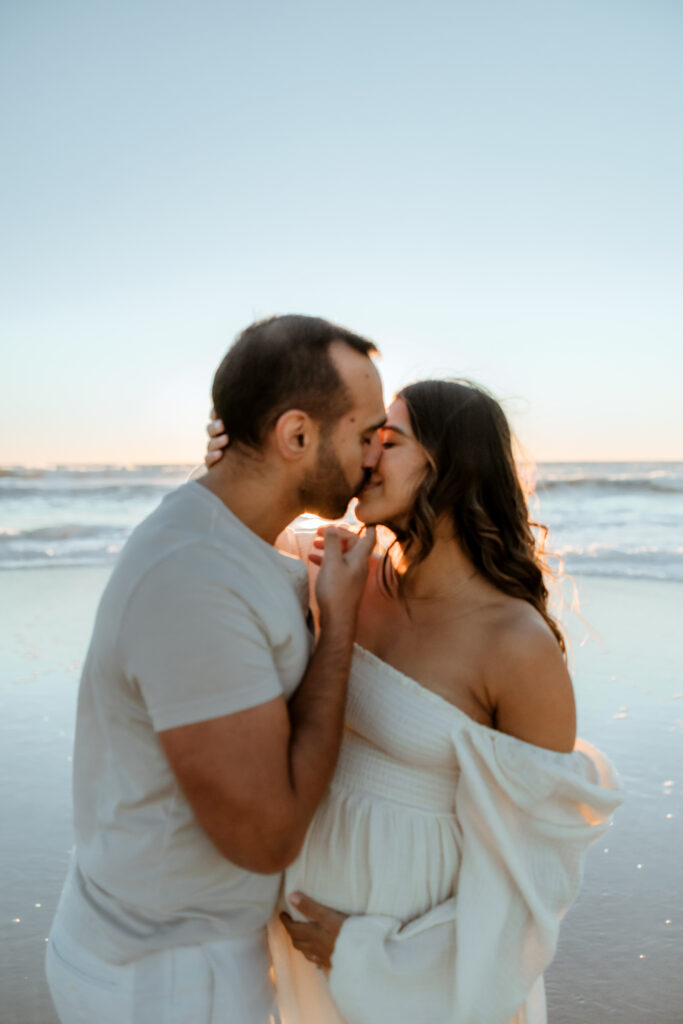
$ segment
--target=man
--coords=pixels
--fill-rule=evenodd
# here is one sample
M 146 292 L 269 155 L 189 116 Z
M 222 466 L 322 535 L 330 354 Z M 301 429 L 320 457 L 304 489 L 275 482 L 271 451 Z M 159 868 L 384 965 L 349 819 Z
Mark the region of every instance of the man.
M 371 342 L 318 318 L 288 315 L 249 326 L 230 349 L 214 377 L 213 402 L 231 438 L 225 457 L 202 478 L 171 493 L 129 539 L 102 597 L 81 681 L 74 758 L 75 855 L 53 926 L 47 957 L 48 980 L 61 1021 L 117 1022 L 267 1023 L 273 1007 L 264 927 L 276 902 L 280 872 L 296 855 L 334 769 L 340 741 L 355 622 L 373 540 L 372 530 L 346 554 L 339 534 L 328 532 L 317 587 L 321 629 L 311 658 L 305 566 L 272 547 L 284 527 L 305 510 L 336 519 L 379 460 L 378 430 L 385 418 L 379 376 L 370 357 L 376 350 Z

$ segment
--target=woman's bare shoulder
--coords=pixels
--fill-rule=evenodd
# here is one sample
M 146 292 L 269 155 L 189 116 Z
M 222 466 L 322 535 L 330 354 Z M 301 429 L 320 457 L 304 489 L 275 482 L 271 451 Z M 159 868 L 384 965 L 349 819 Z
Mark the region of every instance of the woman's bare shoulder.
M 487 685 L 494 708 L 497 728 L 536 745 L 566 752 L 573 748 L 575 740 L 576 718 L 573 686 L 558 640 L 541 614 L 526 601 L 512 599 L 502 604 L 491 627 L 486 669 Z
M 556 650 L 562 661 L 562 652 L 555 636 L 549 625 L 537 609 L 528 601 L 504 595 L 502 600 L 490 611 L 488 628 L 498 650 L 504 650 L 508 656 L 515 658 L 521 657 L 549 655 Z

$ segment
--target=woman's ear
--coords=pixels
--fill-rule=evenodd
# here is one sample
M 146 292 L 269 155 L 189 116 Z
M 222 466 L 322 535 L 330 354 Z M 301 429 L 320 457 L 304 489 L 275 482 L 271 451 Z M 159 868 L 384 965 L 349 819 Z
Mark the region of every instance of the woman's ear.
M 309 458 L 312 452 L 317 451 L 319 429 L 317 425 L 308 414 L 301 410 L 291 409 L 281 414 L 276 423 L 273 434 L 273 439 L 276 449 L 285 461 L 294 462 Z

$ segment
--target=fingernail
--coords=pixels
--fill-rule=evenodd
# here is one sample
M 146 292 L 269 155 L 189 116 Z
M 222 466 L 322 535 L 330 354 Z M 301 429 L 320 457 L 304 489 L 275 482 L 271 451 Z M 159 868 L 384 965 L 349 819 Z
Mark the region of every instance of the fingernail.
M 297 892 L 288 897 L 290 903 L 295 906 L 298 906 L 300 902 L 300 896 Z

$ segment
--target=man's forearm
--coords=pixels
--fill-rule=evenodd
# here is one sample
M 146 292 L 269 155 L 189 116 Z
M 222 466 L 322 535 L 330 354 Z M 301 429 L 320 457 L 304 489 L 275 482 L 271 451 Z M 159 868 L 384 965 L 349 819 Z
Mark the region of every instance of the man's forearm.
M 349 672 L 356 626 L 356 616 L 345 615 L 333 621 L 323 621 L 317 645 L 301 684 L 290 703 L 291 733 L 289 752 L 290 783 L 292 794 L 292 837 L 297 836 L 296 847 L 300 845 L 313 815 L 331 779 L 338 757 L 343 729 Z
M 160 740 L 174 772 L 201 825 L 224 857 L 245 869 L 267 874 L 282 871 L 298 854 L 309 825 L 334 771 L 342 733 L 355 622 L 340 615 L 329 628 L 322 628 L 318 643 L 297 691 L 288 708 L 282 697 L 241 712 L 160 732 Z
M 321 612 L 321 630 L 318 644 L 289 708 L 282 696 L 220 717 L 167 730 L 159 734 L 166 756 L 200 824 L 223 856 L 248 870 L 269 874 L 283 870 L 298 854 L 307 830 L 334 771 L 342 735 L 348 681 L 359 603 L 367 576 L 369 556 L 375 539 L 371 530 L 345 552 L 339 534 L 331 529 L 326 533 L 325 560 L 317 580 L 316 591 Z

